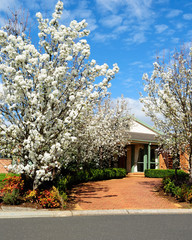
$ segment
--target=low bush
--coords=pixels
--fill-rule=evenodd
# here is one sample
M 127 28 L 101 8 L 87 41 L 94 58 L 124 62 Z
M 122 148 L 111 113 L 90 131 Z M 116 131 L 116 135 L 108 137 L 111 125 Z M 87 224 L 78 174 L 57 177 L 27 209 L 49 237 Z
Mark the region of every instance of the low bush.
M 106 168 L 108 169 L 96 169 L 82 170 L 74 172 L 73 171 L 73 175 L 62 176 L 60 175 L 56 180 L 54 184 L 58 188 L 60 193 L 62 194 L 62 193 L 66 192 L 66 190 L 71 188 L 73 186 L 80 183 L 91 181 L 105 180 L 109 179 L 122 178 L 126 176 L 126 170 L 121 168 L 110 168 L 112 169 Z
M 24 181 L 25 180 L 22 180 L 21 176 L 10 176 L 8 177 L 3 179 L 2 182 L 4 182 L 4 185 L 1 190 L 0 190 L 2 194 L 8 193 L 12 193 L 15 189 L 18 189 L 20 194 L 23 193 Z
M 175 191 L 175 187 L 176 187 L 173 181 L 172 182 L 170 178 L 167 178 L 166 183 L 164 186 L 164 189 L 165 193 L 169 193 L 174 196 Z
M 177 200 L 182 202 L 184 201 L 188 201 L 187 197 L 188 193 L 189 189 L 190 191 L 190 186 L 185 185 L 187 184 L 182 184 L 180 188 L 179 186 L 175 187 L 175 192 L 174 190 L 175 197 Z
M 192 203 L 192 189 L 189 189 L 186 196 L 186 200 L 191 203 Z
M 177 200 L 182 202 L 183 201 L 192 202 L 192 187 L 190 183 L 188 182 L 187 181 L 185 177 L 185 182 L 182 182 L 181 180 L 183 176 L 182 174 L 180 180 L 177 179 L 177 181 L 173 176 L 169 177 L 165 177 L 162 182 L 163 184 L 163 188 L 165 192 L 166 193 L 170 195 L 175 197 Z
M 20 189 L 15 189 L 11 192 L 8 192 L 3 195 L 2 199 L 4 204 L 11 205 L 16 205 L 20 203 L 21 201 L 19 190 Z
M 175 170 L 173 169 L 165 169 L 167 170 L 161 169 L 149 169 L 145 170 L 145 177 L 154 178 L 160 178 L 171 177 L 175 176 Z M 183 170 L 179 170 L 177 171 L 178 177 L 179 179 L 183 181 L 184 180 L 188 180 L 189 178 L 189 174 L 183 171 Z
M 25 202 L 36 203 L 40 204 L 43 208 L 55 208 L 64 207 L 64 203 L 67 199 L 67 197 L 65 193 L 64 192 L 61 196 L 59 193 L 59 192 L 56 187 L 53 186 L 50 190 L 38 191 L 40 190 L 29 190 L 26 194 L 24 198 L 24 200 Z
M 34 203 L 38 203 L 38 199 L 39 191 L 37 190 L 31 190 L 27 191 L 24 197 L 24 201 L 27 202 Z
M 0 191 L 3 203 L 6 204 L 12 205 L 19 204 L 21 200 L 21 196 L 23 193 L 24 182 L 20 176 L 10 176 L 6 178 L 5 178 L 2 180 L 3 184 L 3 186 Z
M 42 193 L 41 191 L 40 194 L 38 197 L 38 203 L 44 208 L 59 208 L 62 204 L 61 198 L 59 194 L 59 192 L 54 186 L 50 191 L 46 190 L 45 189 Z

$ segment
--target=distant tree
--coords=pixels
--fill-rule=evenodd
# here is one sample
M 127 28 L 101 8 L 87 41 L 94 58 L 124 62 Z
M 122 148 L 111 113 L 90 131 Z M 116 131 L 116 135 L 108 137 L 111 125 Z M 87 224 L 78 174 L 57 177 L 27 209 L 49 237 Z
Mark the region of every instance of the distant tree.
M 192 179 L 192 50 L 188 51 L 184 49 L 174 54 L 169 64 L 166 65 L 164 62 L 160 62 L 159 57 L 154 64 L 154 70 L 150 78 L 147 74 L 142 75 L 145 82 L 144 90 L 147 94 L 147 96 L 142 96 L 141 101 L 144 105 L 144 112 L 151 118 L 154 123 L 155 127 L 164 134 L 159 135 L 159 140 L 164 149 L 167 149 L 172 155 L 176 165 L 179 165 L 179 155 L 184 152 L 188 155 L 187 159 L 189 164 L 190 175 Z
M 123 98 L 115 103 L 108 98 L 103 103 L 99 102 L 94 108 L 87 109 L 86 113 L 83 112 L 79 114 L 77 127 L 75 128 L 73 134 L 76 138 L 76 139 L 66 153 L 65 159 L 71 160 L 72 159 L 76 160 L 79 165 L 82 163 L 93 163 L 97 166 L 102 168 L 107 167 L 115 166 L 119 157 L 125 154 L 124 148 L 128 143 L 130 138 L 129 134 L 131 121 L 131 118 L 127 108 L 127 104 Z

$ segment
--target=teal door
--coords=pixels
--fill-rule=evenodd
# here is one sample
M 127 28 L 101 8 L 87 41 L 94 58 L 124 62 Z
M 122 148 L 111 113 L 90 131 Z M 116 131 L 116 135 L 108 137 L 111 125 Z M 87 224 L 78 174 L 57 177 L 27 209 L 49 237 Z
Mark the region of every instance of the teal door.
M 140 172 L 144 172 L 144 149 L 140 148 L 139 151 L 137 165 L 137 171 Z

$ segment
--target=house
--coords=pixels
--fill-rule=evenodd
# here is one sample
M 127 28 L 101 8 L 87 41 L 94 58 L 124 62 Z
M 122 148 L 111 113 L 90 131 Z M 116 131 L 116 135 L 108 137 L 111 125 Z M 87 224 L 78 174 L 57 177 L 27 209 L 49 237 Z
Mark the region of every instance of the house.
M 158 154 L 158 134 L 160 134 L 160 132 L 156 130 L 147 124 L 135 118 L 134 119 L 130 128 L 130 142 L 126 147 L 126 156 L 120 157 L 118 163 L 118 167 L 124 168 L 126 169 L 128 173 L 143 172 L 147 169 L 170 169 L 174 166 L 172 166 L 172 161 L 171 157 L 167 154 Z
M 131 125 L 129 135 L 130 133 L 130 143 L 125 147 L 126 151 L 126 155 L 119 158 L 118 161 L 118 167 L 126 169 L 128 173 L 143 172 L 147 169 L 173 169 L 173 162 L 171 157 L 166 153 L 158 154 L 158 135 L 160 132 L 156 130 L 147 124 L 135 118 L 134 119 Z M 0 173 L 8 173 L 6 166 L 10 165 L 13 160 L 7 159 L 0 159 Z M 187 159 L 186 154 L 180 155 L 181 168 L 187 171 L 189 166 Z

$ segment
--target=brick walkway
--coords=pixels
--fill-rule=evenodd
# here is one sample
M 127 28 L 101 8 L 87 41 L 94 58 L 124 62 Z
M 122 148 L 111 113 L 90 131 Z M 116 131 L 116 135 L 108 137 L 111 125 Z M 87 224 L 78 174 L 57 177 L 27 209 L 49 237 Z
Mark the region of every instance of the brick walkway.
M 159 195 L 154 189 L 161 184 L 161 179 L 150 178 L 138 177 L 127 177 L 123 179 L 116 179 L 104 181 L 94 182 L 85 183 L 73 189 L 73 194 L 76 204 L 74 209 L 81 210 L 88 210 L 111 209 L 172 209 L 181 208 L 180 205 L 169 201 L 167 198 L 161 197 Z

